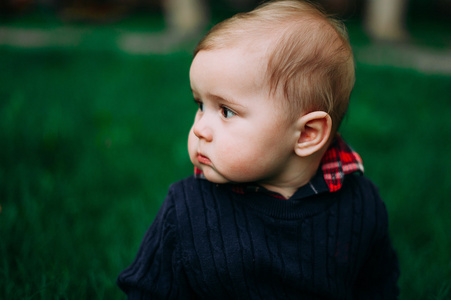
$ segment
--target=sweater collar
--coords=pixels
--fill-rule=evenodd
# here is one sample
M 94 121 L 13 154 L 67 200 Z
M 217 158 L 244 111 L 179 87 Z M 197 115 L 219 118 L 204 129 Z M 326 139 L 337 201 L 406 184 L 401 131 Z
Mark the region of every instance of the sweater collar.
M 358 172 L 363 174 L 364 170 L 363 164 L 360 155 L 351 148 L 338 133 L 333 142 L 325 153 L 320 163 L 320 167 L 314 177 L 305 185 L 299 188 L 290 199 L 300 199 L 324 192 L 335 192 L 341 189 L 346 175 L 351 173 Z M 282 195 L 268 190 L 257 184 L 253 183 L 232 183 L 230 185 L 233 191 L 240 194 L 251 193 L 258 193 L 263 192 L 277 198 L 285 199 Z M 205 179 L 203 172 L 195 167 L 195 177 Z

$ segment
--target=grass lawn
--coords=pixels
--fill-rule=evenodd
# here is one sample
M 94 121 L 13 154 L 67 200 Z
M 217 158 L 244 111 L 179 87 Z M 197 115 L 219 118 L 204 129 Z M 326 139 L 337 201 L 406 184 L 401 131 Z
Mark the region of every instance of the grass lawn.
M 187 134 L 196 109 L 191 98 L 188 77 L 190 53 L 184 49 L 165 55 L 133 56 L 110 46 L 117 31 L 109 25 L 91 28 L 87 43 L 71 47 L 20 48 L 0 45 L 0 299 L 124 299 L 123 295 L 115 285 L 116 276 L 134 257 L 142 237 L 164 199 L 169 184 L 190 174 L 193 170 L 186 152 Z M 343 125 L 342 134 L 364 158 L 367 175 L 376 182 L 389 210 L 392 238 L 400 259 L 402 274 L 400 281 L 401 299 L 449 299 L 451 295 L 451 237 L 449 233 L 451 205 L 451 120 L 451 75 L 424 74 L 414 70 L 364 64 L 358 62 L 356 87 L 352 97 L 349 114 Z M 351 28 L 351 40 L 355 30 L 356 44 L 369 43 L 357 28 Z M 39 21 L 18 21 L 7 25 L 31 27 Z M 123 24 L 133 28 L 140 22 Z

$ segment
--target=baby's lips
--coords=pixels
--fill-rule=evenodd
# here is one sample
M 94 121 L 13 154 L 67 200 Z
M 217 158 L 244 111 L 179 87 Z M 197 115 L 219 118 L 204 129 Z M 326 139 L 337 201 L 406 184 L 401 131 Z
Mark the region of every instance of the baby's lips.
M 207 157 L 201 154 L 198 154 L 197 156 L 197 160 L 202 164 L 208 165 L 211 164 L 211 160 Z

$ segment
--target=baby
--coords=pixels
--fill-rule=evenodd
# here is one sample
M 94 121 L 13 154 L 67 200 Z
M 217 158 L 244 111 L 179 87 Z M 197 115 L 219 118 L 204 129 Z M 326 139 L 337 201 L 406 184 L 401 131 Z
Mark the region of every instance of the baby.
M 375 186 L 364 176 L 361 158 L 343 140 L 337 131 L 348 106 L 349 97 L 354 84 L 354 65 L 352 52 L 343 23 L 329 17 L 313 4 L 293 0 L 266 2 L 249 13 L 239 14 L 213 27 L 196 47 L 190 71 L 190 82 L 195 101 L 199 107 L 188 140 L 189 156 L 195 167 L 195 175 L 172 185 L 162 207 L 144 238 L 137 256 L 133 263 L 119 275 L 118 285 L 132 299 L 395 299 L 398 295 L 397 281 L 399 274 L 398 261 L 389 238 L 387 212 Z

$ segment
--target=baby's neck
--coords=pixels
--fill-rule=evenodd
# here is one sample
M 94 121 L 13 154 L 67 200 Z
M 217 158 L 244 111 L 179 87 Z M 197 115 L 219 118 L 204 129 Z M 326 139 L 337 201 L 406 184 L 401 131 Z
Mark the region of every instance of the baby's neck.
M 269 190 L 277 193 L 281 195 L 286 199 L 288 199 L 301 187 L 307 184 L 316 173 L 318 169 L 320 164 L 320 160 L 316 159 L 311 159 L 307 163 L 304 161 L 297 166 L 294 167 L 285 174 L 284 178 L 279 178 L 279 181 L 269 182 L 259 182 L 260 185 Z
M 261 184 L 262 186 L 271 191 L 279 194 L 285 198 L 285 199 L 289 199 L 297 190 L 299 188 L 289 187 L 285 187 L 271 186 L 263 184 Z

